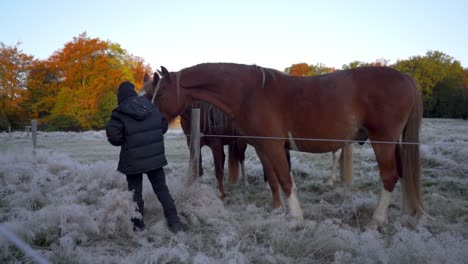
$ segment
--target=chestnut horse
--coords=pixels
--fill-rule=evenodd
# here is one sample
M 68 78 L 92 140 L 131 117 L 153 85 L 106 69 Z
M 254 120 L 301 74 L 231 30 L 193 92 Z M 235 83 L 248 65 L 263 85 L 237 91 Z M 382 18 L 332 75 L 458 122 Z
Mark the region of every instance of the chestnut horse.
M 252 65 L 245 65 L 229 63 L 205 63 L 186 68 L 178 72 L 170 72 L 162 66 L 161 79 L 145 83 L 144 90 L 148 92 L 168 120 L 177 117 L 194 100 L 201 100 L 217 106 L 236 123 L 236 127 L 241 134 L 250 136 L 245 141 L 254 146 L 264 166 L 268 166 L 274 173 L 267 174 L 272 191 L 275 206 L 280 206 L 278 183 L 279 182 L 288 202 L 291 215 L 301 221 L 303 216 L 284 153 L 284 147 L 287 141 L 293 150 L 315 153 L 331 152 L 343 147 L 346 143 L 357 138 L 359 131 L 365 131 L 374 150 L 379 170 L 382 187 L 378 203 L 368 227 L 374 229 L 387 222 L 388 208 L 394 187 L 400 176 L 405 211 L 412 214 L 417 214 L 423 211 L 420 187 L 420 173 L 419 134 L 422 118 L 422 100 L 415 81 L 409 76 L 391 68 L 385 67 L 365 67 L 335 72 L 318 76 L 304 77 L 291 76 L 275 70 Z

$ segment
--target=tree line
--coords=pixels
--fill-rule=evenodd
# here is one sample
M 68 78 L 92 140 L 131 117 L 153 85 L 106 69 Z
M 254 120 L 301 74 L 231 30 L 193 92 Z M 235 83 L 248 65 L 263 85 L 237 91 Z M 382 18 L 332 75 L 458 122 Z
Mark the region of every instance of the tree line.
M 24 53 L 20 48 L 20 43 L 12 46 L 8 46 L 0 42 L 0 130 L 4 130 L 10 126 L 14 129 L 24 128 L 30 119 L 38 119 L 42 130 L 58 130 L 69 131 L 102 129 L 107 121 L 113 108 L 117 106 L 116 89 L 121 82 L 127 80 L 134 82 L 138 86 L 142 85 L 143 77 L 145 72 L 151 72 L 151 68 L 142 58 L 131 55 L 117 43 L 88 37 L 86 33 L 82 33 L 56 51 L 48 59 L 40 60 Z
M 345 70 L 359 67 L 374 66 L 382 66 L 391 67 L 408 74 L 414 78 L 422 95 L 424 108 L 423 116 L 427 118 L 468 118 L 468 69 L 463 69 L 459 61 L 450 56 L 439 51 L 429 51 L 423 56 L 413 56 L 404 60 L 399 60 L 393 64 L 389 64 L 389 61 L 381 58 L 373 62 L 354 61 L 348 64 L 344 64 L 341 69 L 332 68 L 320 63 L 314 64 L 300 63 L 294 64 L 284 70 L 287 73 L 298 76 L 311 76 L 334 72 L 338 70 Z
M 21 129 L 32 119 L 38 119 L 42 130 L 55 130 L 70 131 L 102 129 L 107 121 L 113 108 L 117 107 L 116 89 L 122 81 L 128 80 L 141 87 L 144 74 L 153 72 L 143 58 L 131 55 L 117 43 L 88 37 L 86 33 L 82 33 L 53 53 L 48 59 L 40 60 L 23 52 L 19 43 L 9 46 L 0 41 L 0 131 L 8 128 Z M 343 65 L 341 69 L 332 68 L 320 63 L 314 64 L 300 63 L 294 64 L 284 70 L 288 74 L 303 76 L 310 76 L 366 66 L 388 66 L 410 74 L 417 82 L 424 99 L 424 117 L 459 118 L 468 118 L 468 69 L 463 69 L 459 61 L 439 51 L 429 51 L 423 56 L 414 56 L 390 65 L 386 59 L 380 59 L 371 63 L 356 61 Z

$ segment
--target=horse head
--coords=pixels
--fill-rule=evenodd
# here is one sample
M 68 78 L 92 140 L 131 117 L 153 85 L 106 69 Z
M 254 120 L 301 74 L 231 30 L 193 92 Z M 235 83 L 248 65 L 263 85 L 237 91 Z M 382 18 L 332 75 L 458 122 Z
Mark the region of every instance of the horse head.
M 140 95 L 144 96 L 151 100 L 153 104 L 155 104 L 167 120 L 170 121 L 182 113 L 189 103 L 187 95 L 184 92 L 180 87 L 180 72 L 169 72 L 165 67 L 161 66 L 161 71 L 157 70 L 154 74 L 152 79 L 145 73 L 144 84 L 140 91 Z

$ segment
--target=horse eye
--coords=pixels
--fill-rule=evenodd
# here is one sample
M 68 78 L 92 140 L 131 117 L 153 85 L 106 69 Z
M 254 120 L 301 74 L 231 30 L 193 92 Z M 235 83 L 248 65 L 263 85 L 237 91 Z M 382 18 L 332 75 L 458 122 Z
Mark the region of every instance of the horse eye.
M 157 98 L 159 99 L 163 94 L 163 93 L 161 90 L 157 92 L 156 97 Z

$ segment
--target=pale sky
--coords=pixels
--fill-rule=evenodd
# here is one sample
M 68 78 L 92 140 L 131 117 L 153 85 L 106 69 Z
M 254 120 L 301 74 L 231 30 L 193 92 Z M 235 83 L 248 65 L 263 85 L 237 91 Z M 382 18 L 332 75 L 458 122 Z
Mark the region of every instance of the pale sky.
M 294 63 L 305 62 L 309 64 L 321 63 L 338 68 L 354 60 L 372 62 L 382 57 L 393 62 L 415 55 L 423 55 L 429 50 L 439 50 L 459 60 L 464 67 L 468 67 L 468 1 L 446 0 L 442 1 L 378 0 L 320 1 L 270 0 L 232 1 L 134 0 L 130 1 L 116 0 L 82 0 L 78 1 L 56 0 L 0 0 L 0 42 L 13 46 L 20 40 L 22 51 L 41 59 L 45 59 L 85 30 L 89 37 L 116 42 L 133 55 L 143 57 L 154 69 L 162 64 L 173 72 L 202 62 L 230 62 L 252 64 L 282 70 Z

